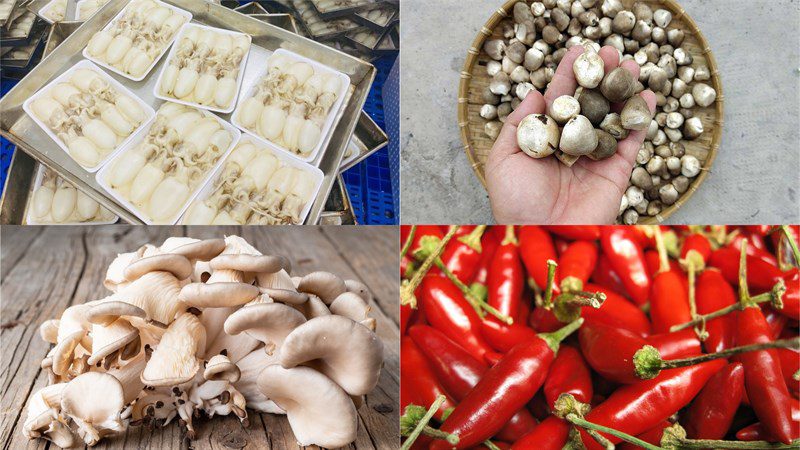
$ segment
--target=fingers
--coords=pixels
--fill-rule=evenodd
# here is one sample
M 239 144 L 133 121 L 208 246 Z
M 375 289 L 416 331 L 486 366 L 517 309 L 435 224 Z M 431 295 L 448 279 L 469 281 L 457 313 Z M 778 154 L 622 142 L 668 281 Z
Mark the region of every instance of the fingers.
M 512 155 L 521 151 L 517 145 L 516 134 L 517 127 L 523 118 L 531 114 L 542 114 L 545 110 L 545 102 L 541 93 L 535 90 L 531 90 L 524 100 L 520 104 L 507 118 L 496 141 L 492 148 L 490 156 L 497 157 L 504 157 Z
M 631 132 L 627 138 L 618 143 L 617 153 L 625 159 L 632 169 L 634 165 L 637 154 L 643 143 L 647 134 L 647 130 Z M 652 114 L 654 114 L 656 109 L 656 96 L 652 91 L 646 90 L 640 94 L 647 104 Z
M 606 74 L 610 72 L 619 66 L 619 53 L 617 49 L 611 46 L 604 46 L 598 53 L 604 62 L 604 69 Z
M 547 105 L 551 105 L 555 99 L 563 95 L 574 95 L 578 85 L 574 75 L 573 66 L 576 59 L 584 52 L 584 48 L 579 45 L 574 45 L 562 59 L 544 96 Z
M 635 61 L 631 60 L 627 60 L 622 62 L 621 67 L 625 69 L 633 75 L 634 80 L 638 80 L 640 73 L 640 67 Z

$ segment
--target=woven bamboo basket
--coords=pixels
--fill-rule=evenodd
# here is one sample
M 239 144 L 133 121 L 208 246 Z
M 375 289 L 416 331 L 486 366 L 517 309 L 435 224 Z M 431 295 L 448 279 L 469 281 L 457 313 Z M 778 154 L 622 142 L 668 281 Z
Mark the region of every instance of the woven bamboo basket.
M 682 141 L 686 148 L 686 153 L 695 156 L 700 160 L 703 169 L 676 203 L 666 208 L 657 217 L 644 217 L 640 219 L 640 224 L 653 224 L 662 222 L 671 215 L 690 198 L 708 176 L 720 145 L 723 125 L 724 95 L 717 64 L 707 41 L 694 21 L 675 0 L 639 0 L 649 4 L 654 10 L 663 8 L 672 12 L 673 19 L 669 27 L 683 29 L 686 36 L 682 47 L 694 56 L 694 66 L 706 64 L 712 76 L 709 82 L 718 94 L 716 102 L 708 108 L 694 107 L 695 116 L 702 118 L 704 133 L 694 141 Z M 502 37 L 498 25 L 503 20 L 512 16 L 513 6 L 520 0 L 508 0 L 488 20 L 474 40 L 469 50 L 460 77 L 458 105 L 458 119 L 461 137 L 468 158 L 476 175 L 485 187 L 486 183 L 484 172 L 485 163 L 494 141 L 484 133 L 485 120 L 478 114 L 482 104 L 481 93 L 488 85 L 491 79 L 486 72 L 486 63 L 491 60 L 482 49 L 485 41 L 489 39 Z M 630 8 L 636 0 L 622 0 L 626 7 Z

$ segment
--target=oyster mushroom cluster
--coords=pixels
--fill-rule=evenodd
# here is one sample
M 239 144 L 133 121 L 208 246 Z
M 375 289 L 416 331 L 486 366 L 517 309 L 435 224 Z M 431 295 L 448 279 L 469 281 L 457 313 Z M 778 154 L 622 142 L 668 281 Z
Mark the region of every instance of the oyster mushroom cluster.
M 235 137 L 216 115 L 196 108 L 168 102 L 162 105 L 142 142 L 118 156 L 100 173 L 111 190 L 129 201 L 139 210 L 140 214 L 154 223 L 174 223 L 209 172 L 229 149 Z
M 103 285 L 113 292 L 107 297 L 68 307 L 59 318 L 41 324 L 40 337 L 54 345 L 40 365 L 48 375 L 48 385 L 29 397 L 23 432 L 28 438 L 47 438 L 62 447 L 97 444 L 103 437 L 121 434 L 130 426 L 164 426 L 176 420 L 190 439 L 196 438 L 195 417 L 234 414 L 247 427 L 249 410 L 286 415 L 299 444 L 339 447 L 356 440 L 357 409 L 379 380 L 383 359 L 383 345 L 375 333 L 375 319 L 368 317 L 370 294 L 365 285 L 355 280 L 344 280 L 329 272 L 314 272 L 302 277 L 291 277 L 287 258 L 262 254 L 243 239 L 233 235 L 223 239 L 169 238 L 160 246 L 145 245 L 137 251 L 118 255 L 108 268 Z
M 34 190 L 30 206 L 30 217 L 40 224 L 49 223 L 73 223 L 106 222 L 116 220 L 116 216 L 96 201 L 79 190 L 71 183 L 58 176 L 54 171 L 44 168 L 40 185 Z
M 30 104 L 31 111 L 41 124 L 53 132 L 72 158 L 82 166 L 88 169 L 95 168 L 130 136 L 136 132 L 148 118 L 148 112 L 131 96 L 116 89 L 108 80 L 107 75 L 93 68 L 80 68 L 73 71 L 69 79 L 54 85 L 37 94 L 37 98 Z M 153 110 L 149 110 L 150 118 Z
M 204 106 L 213 106 L 224 110 L 233 109 L 233 102 L 238 89 L 238 80 L 243 60 L 250 48 L 250 39 L 248 35 L 239 33 L 234 34 L 195 25 L 187 25 L 174 52 L 160 78 L 159 94 Z
M 340 78 L 335 73 L 322 71 L 305 61 L 296 59 L 284 53 L 270 55 L 266 76 L 259 80 L 251 97 L 242 102 L 235 113 L 238 123 L 246 129 L 271 142 L 276 143 L 292 153 L 307 157 L 315 150 L 321 139 L 322 129 L 342 87 Z
M 301 213 L 315 193 L 318 183 L 312 171 L 286 164 L 276 157 L 272 150 L 261 144 L 248 140 L 241 140 L 226 160 L 219 178 L 214 181 L 213 190 L 207 198 L 194 200 L 182 220 L 183 224 L 191 225 L 298 224 L 302 222 Z
M 570 47 L 579 45 L 587 49 L 573 67 L 580 85 L 574 97 L 562 97 L 555 102 L 548 112 L 549 120 L 544 117 L 527 119 L 531 132 L 522 137 L 532 156 L 546 156 L 555 152 L 569 163 L 581 154 L 600 159 L 614 155 L 616 141 L 624 138 L 630 130 L 647 131 L 646 139 L 637 156 L 637 168 L 632 175 L 629 189 L 621 201 L 619 220 L 632 225 L 645 216 L 658 216 L 662 210 L 676 202 L 700 172 L 700 163 L 696 156 L 687 153 L 686 142 L 700 138 L 704 131 L 703 117 L 716 101 L 717 93 L 709 84 L 712 74 L 707 66 L 694 58 L 684 43 L 686 33 L 666 9 L 653 10 L 646 2 L 634 2 L 629 10 L 621 0 L 544 0 L 516 2 L 512 16 L 500 23 L 503 38 L 487 40 L 483 49 L 491 59 L 486 66 L 491 82 L 482 94 L 485 104 L 479 112 L 486 121 L 485 133 L 494 140 L 507 117 L 533 89 L 544 92 L 554 75 L 557 66 Z M 618 69 L 608 74 L 603 73 L 602 62 L 596 54 L 602 46 L 610 46 L 620 51 L 621 61 L 634 60 L 640 67 L 639 80 L 629 80 L 626 71 Z M 653 90 L 657 99 L 656 115 L 646 120 L 646 106 L 637 94 L 646 88 Z M 623 98 L 635 100 L 637 104 L 629 105 L 628 117 L 613 112 Z M 561 143 L 566 136 L 567 142 L 564 149 Z
M 134 0 L 127 6 L 122 16 L 104 29 L 96 32 L 87 45 L 86 50 L 91 57 L 135 78 L 143 77 L 156 59 L 171 42 L 182 26 L 187 22 L 187 18 L 158 2 L 151 0 Z

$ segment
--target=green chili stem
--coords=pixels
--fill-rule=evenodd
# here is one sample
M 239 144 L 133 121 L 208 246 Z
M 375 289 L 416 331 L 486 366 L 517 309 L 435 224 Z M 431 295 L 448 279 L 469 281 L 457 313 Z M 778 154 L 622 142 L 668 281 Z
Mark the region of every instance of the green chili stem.
M 466 245 L 478 253 L 482 253 L 481 239 L 487 227 L 486 225 L 478 225 L 473 231 L 466 235 L 457 238 L 458 241 Z
M 417 225 L 412 225 L 411 228 L 410 232 L 401 250 L 400 257 L 401 259 L 406 256 L 407 252 L 409 251 L 411 246 L 413 242 L 416 231 Z
M 591 430 L 606 433 L 649 450 L 663 450 L 661 447 L 655 446 L 639 439 L 635 437 L 614 429 L 592 423 L 580 417 L 574 413 L 570 413 L 565 418 L 566 420 L 587 430 Z
M 667 447 L 667 450 L 680 450 L 703 449 L 711 448 L 719 450 L 769 450 L 796 449 L 800 443 L 800 439 L 796 439 L 790 444 L 773 443 L 765 441 L 750 441 L 746 442 L 736 441 L 696 439 L 678 439 L 679 443 L 674 446 Z
M 487 440 L 483 442 L 484 445 L 491 450 L 501 450 L 499 447 L 489 440 Z
M 741 353 L 778 348 L 800 349 L 800 337 L 788 339 L 783 339 L 765 343 L 755 344 L 731 348 L 718 352 L 694 357 L 672 360 L 662 360 L 660 370 L 676 368 L 689 366 L 717 359 L 726 358 Z
M 707 314 L 699 315 L 694 319 L 692 321 L 681 324 L 675 325 L 670 328 L 670 332 L 680 331 L 681 330 L 692 327 L 704 321 L 708 321 L 728 314 L 734 311 L 741 310 L 744 306 L 740 303 L 735 303 L 735 304 Z M 772 291 L 763 293 L 754 297 L 749 297 L 749 302 L 753 304 L 757 304 L 769 302 L 774 302 L 776 297 L 780 298 L 785 290 L 785 286 L 781 280 L 774 286 Z
M 443 395 L 439 395 L 428 410 L 402 445 L 400 450 L 409 450 L 413 444 L 427 426 L 429 422 L 437 410 L 438 410 L 447 398 Z M 456 444 L 459 437 L 455 436 Z
M 424 277 L 433 265 L 436 259 L 440 256 L 448 242 L 452 239 L 458 228 L 457 226 L 451 226 L 446 234 L 439 244 L 429 256 L 424 261 L 411 280 L 402 284 L 400 292 L 400 301 L 401 305 L 409 305 L 415 309 L 417 301 L 414 293 L 421 283 Z
M 553 291 L 553 286 L 555 275 L 556 269 L 558 265 L 555 261 L 551 260 L 547 260 L 547 285 L 544 292 L 544 308 L 548 310 L 552 309 L 553 305 L 552 299 Z
M 800 265 L 800 248 L 798 248 L 798 244 L 795 240 L 793 234 L 790 229 L 788 225 L 781 225 L 780 228 L 784 235 L 793 253 L 794 257 L 795 264 Z
M 476 296 L 474 292 L 453 274 L 438 257 L 435 263 L 437 266 L 454 285 L 460 290 L 467 300 L 481 317 L 485 316 L 484 310 L 501 321 L 509 325 L 513 324 L 513 318 L 505 315 L 487 303 L 482 299 Z

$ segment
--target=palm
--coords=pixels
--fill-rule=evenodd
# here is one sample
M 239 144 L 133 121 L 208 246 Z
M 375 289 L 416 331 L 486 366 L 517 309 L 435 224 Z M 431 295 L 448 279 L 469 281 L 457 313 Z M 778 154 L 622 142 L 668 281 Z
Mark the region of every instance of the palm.
M 621 198 L 627 186 L 637 152 L 645 137 L 645 132 L 632 132 L 628 138 L 619 142 L 617 154 L 607 160 L 593 161 L 587 158 L 581 158 L 570 168 L 553 157 L 534 159 L 521 152 L 516 143 L 516 127 L 522 118 L 530 114 L 544 113 L 547 105 L 560 95 L 573 95 L 577 86 L 571 69 L 573 61 L 582 53 L 577 47 L 564 57 L 545 96 L 533 91 L 508 118 L 489 156 L 486 167 L 487 185 L 495 219 L 501 223 L 612 223 L 617 215 Z M 616 50 L 605 48 L 599 53 L 606 63 L 606 71 L 612 70 L 619 64 Z M 642 94 L 651 109 L 655 110 L 655 96 L 648 91 Z M 638 75 L 638 65 L 626 62 L 622 66 Z

